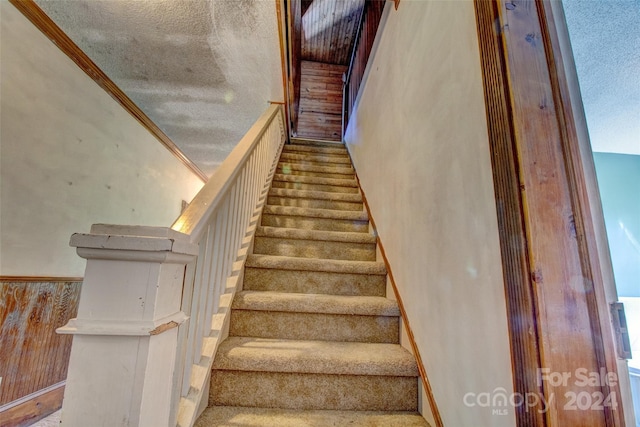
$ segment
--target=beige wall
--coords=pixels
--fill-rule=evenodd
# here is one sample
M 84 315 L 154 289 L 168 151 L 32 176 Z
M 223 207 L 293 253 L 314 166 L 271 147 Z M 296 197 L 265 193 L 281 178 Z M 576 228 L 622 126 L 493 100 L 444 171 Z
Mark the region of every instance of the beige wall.
M 0 3 L 1 27 L 0 232 L 0 275 L 17 275 L 83 276 L 85 263 L 68 244 L 72 232 L 88 232 L 92 223 L 106 223 L 169 226 L 179 214 L 182 200 L 190 201 L 203 183 L 30 23 L 6 0 Z
M 475 396 L 488 392 L 491 398 L 503 389 L 509 396 L 513 391 L 505 302 L 480 63 L 473 5 L 471 1 L 402 1 L 398 11 L 390 11 L 356 111 L 349 125 L 346 140 L 394 274 L 445 426 L 515 426 L 514 408 L 507 408 L 507 415 L 492 414 L 492 410 L 505 408 L 478 406 Z M 476 393 L 466 399 L 476 406 L 464 405 L 466 393 Z

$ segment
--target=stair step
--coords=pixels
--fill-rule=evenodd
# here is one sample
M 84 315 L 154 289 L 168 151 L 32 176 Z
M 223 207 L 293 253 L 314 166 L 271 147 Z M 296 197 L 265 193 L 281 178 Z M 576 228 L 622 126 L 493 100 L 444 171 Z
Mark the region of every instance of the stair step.
M 231 337 L 222 343 L 217 353 L 211 380 L 210 404 L 227 406 L 232 404 L 242 406 L 274 407 L 292 409 L 371 410 L 394 410 L 415 411 L 417 407 L 417 369 L 415 361 L 410 353 L 397 344 L 349 343 L 289 340 L 271 340 L 241 337 Z
M 348 155 L 348 152 L 344 145 L 338 144 L 334 147 L 329 145 L 312 145 L 290 144 L 286 144 L 283 148 L 283 152 L 295 152 L 318 153 L 326 155 L 334 154 L 341 155 Z
M 234 405 L 252 407 L 264 407 L 307 410 L 313 409 L 372 411 L 416 411 L 418 403 L 418 382 L 416 377 L 405 377 L 350 375 L 307 374 L 278 372 L 261 372 L 214 370 L 211 376 L 211 391 L 209 397 L 209 405 L 229 406 Z
M 386 270 L 383 262 L 360 261 L 326 260 L 264 255 L 249 255 L 245 265 L 251 268 L 257 268 L 278 269 L 288 271 L 302 271 L 323 272 L 356 274 L 386 276 Z
M 214 406 L 206 409 L 194 427 L 237 427 L 241 426 L 262 427 L 334 427 L 338 426 L 361 427 L 429 427 L 426 421 L 418 412 L 344 411 L 312 410 L 293 410 L 266 408 L 257 408 L 222 406 Z
M 264 255 L 248 255 L 245 267 L 245 272 L 243 285 L 245 290 L 344 295 L 386 296 L 386 271 L 382 262 L 365 261 L 325 260 L 319 259 Z
M 415 358 L 408 351 L 398 344 L 391 344 L 348 342 L 268 339 L 241 337 L 229 337 L 219 347 L 213 366 L 213 370 L 251 371 L 314 374 L 358 375 L 408 377 L 415 377 L 419 375 Z
M 319 230 L 303 230 L 292 228 L 286 228 L 261 226 L 256 229 L 256 236 L 298 240 L 306 240 L 327 241 L 349 243 L 376 244 L 376 237 L 370 234 L 347 232 L 317 231 Z
M 360 194 L 333 193 L 327 192 L 290 189 L 272 188 L 268 194 L 267 203 L 271 205 L 291 206 L 323 209 L 362 211 L 364 206 Z
M 341 179 L 341 178 L 322 177 L 306 176 L 297 175 L 275 174 L 274 177 L 274 181 L 283 181 L 299 183 L 322 185 L 333 186 L 340 186 L 356 188 L 358 187 L 356 180 L 352 178 Z
M 306 164 L 302 163 L 282 161 L 278 163 L 276 173 L 283 174 L 289 174 L 307 176 L 313 176 L 344 179 L 351 179 L 355 177 L 355 173 L 352 167 L 347 167 L 329 166 L 314 164 Z
M 368 215 L 363 211 L 348 211 L 321 209 L 305 208 L 286 206 L 278 206 L 266 205 L 263 210 L 262 221 L 262 226 L 268 226 L 294 228 L 314 230 L 339 231 L 367 233 L 369 229 Z
M 344 143 L 340 141 L 321 139 L 315 139 L 311 137 L 291 137 L 291 145 L 303 145 L 316 146 L 339 147 L 344 147 Z
M 253 250 L 254 254 L 262 254 L 297 257 L 370 261 L 376 261 L 376 239 L 373 235 L 355 232 L 338 232 L 264 226 L 260 226 L 257 231 Z
M 271 188 L 269 192 L 269 196 L 277 196 L 291 198 L 298 198 L 322 200 L 326 200 L 338 202 L 362 203 L 362 196 L 359 194 L 354 194 L 336 193 L 319 191 L 276 188 Z
M 242 291 L 235 295 L 232 307 L 230 327 L 230 336 L 237 336 L 301 340 L 383 343 L 397 344 L 399 340 L 399 311 L 396 302 L 383 297 L 322 295 L 318 294 L 303 294 L 271 292 Z
M 272 188 L 279 188 L 326 192 L 340 193 L 359 194 L 359 190 L 357 187 L 347 186 L 338 186 L 321 184 L 305 183 L 293 180 L 289 181 L 273 179 L 272 184 Z M 303 177 L 296 175 L 289 175 L 292 177 Z M 308 176 L 303 178 L 309 178 Z
M 313 163 L 329 165 L 344 165 L 351 166 L 351 161 L 348 155 L 327 155 L 315 153 L 305 153 L 287 152 L 283 152 L 280 157 L 280 161 L 285 161 L 301 163 Z

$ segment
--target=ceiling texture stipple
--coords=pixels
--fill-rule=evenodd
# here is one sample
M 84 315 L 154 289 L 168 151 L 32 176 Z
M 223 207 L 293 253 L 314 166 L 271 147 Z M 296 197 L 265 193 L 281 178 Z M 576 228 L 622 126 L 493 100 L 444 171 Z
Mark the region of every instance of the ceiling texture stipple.
M 268 106 L 268 101 L 283 101 L 282 73 L 275 1 L 260 0 L 74 0 L 35 0 L 51 18 L 173 141 L 177 146 L 209 176 L 224 159 Z
M 640 30 L 640 0 L 563 0 L 564 8 L 587 120 L 593 151 L 640 155 Z

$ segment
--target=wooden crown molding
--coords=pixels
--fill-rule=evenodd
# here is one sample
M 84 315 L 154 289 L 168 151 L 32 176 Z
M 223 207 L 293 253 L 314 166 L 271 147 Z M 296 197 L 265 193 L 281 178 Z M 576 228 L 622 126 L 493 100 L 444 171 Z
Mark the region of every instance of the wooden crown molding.
M 73 61 L 91 78 L 128 112 L 177 158 L 204 182 L 208 180 L 207 176 L 194 162 L 190 160 L 164 132 L 137 106 L 70 38 L 33 0 L 8 0 L 64 53 Z

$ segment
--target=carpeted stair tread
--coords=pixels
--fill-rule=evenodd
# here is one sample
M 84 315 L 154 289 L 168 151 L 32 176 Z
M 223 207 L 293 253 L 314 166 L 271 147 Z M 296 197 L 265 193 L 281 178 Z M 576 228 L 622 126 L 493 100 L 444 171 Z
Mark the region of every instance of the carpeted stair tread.
M 345 273 L 386 276 L 386 269 L 383 262 L 371 261 L 350 261 L 344 260 L 322 259 L 305 258 L 265 255 L 254 255 L 247 256 L 246 267 L 253 268 L 273 269 L 303 271 L 339 273 Z
M 263 214 L 283 215 L 292 216 L 297 216 L 313 218 L 332 219 L 356 221 L 368 221 L 368 216 L 366 211 L 351 211 L 311 208 L 285 206 L 273 205 L 266 205 L 263 210 Z
M 300 373 L 334 375 L 355 375 L 409 377 L 419 376 L 415 359 L 408 351 L 398 344 L 288 340 L 239 337 L 229 337 L 219 346 L 213 368 L 217 370 L 264 372 Z
M 357 188 L 357 184 L 356 180 L 352 178 L 348 179 L 332 178 L 321 177 L 311 176 L 293 175 L 283 174 L 274 174 L 274 181 L 281 181 L 299 183 L 308 184 L 312 184 L 336 186 L 340 186 Z
M 280 162 L 277 167 L 277 173 L 287 174 L 291 173 L 295 174 L 296 171 L 305 172 L 313 172 L 327 174 L 335 174 L 345 176 L 355 176 L 353 168 L 349 167 L 330 166 L 319 164 L 307 164 L 295 162 L 288 162 Z
M 342 193 L 337 193 L 321 191 L 307 190 L 276 188 L 271 188 L 268 194 L 272 196 L 292 198 L 298 198 L 320 200 L 336 201 L 356 203 L 362 203 L 362 198 L 360 194 Z
M 256 237 L 269 237 L 282 239 L 323 241 L 353 243 L 376 244 L 376 237 L 368 233 L 354 232 L 342 232 L 301 229 L 265 226 L 259 226 L 256 231 Z
M 344 165 L 351 166 L 350 158 L 346 154 L 341 156 L 339 155 L 328 155 L 309 153 L 300 153 L 286 152 L 281 154 L 280 161 L 293 161 L 303 163 L 333 164 L 340 165 Z
M 206 409 L 194 427 L 242 427 L 338 427 L 348 426 L 353 427 L 430 427 L 425 419 L 416 412 L 349 411 L 311 410 L 295 410 L 285 409 L 219 406 Z
M 342 314 L 378 316 L 399 316 L 400 312 L 396 302 L 385 297 L 367 296 L 349 296 L 318 294 L 307 294 L 266 291 L 241 291 L 235 295 L 232 305 L 232 309 L 244 310 L 290 312 L 307 313 Z
M 337 145 L 336 147 L 324 146 L 298 145 L 299 144 L 288 144 L 283 147 L 283 152 L 294 152 L 301 153 L 299 152 L 312 153 L 320 153 L 325 155 L 330 154 L 344 155 L 348 153 L 347 149 L 342 145 Z

